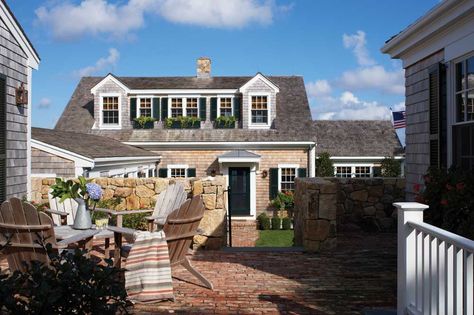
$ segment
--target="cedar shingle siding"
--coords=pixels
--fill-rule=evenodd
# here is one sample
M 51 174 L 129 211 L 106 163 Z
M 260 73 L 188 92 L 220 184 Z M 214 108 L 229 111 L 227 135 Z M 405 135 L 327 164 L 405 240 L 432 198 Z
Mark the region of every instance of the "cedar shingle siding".
M 19 86 L 23 83 L 27 86 L 27 76 L 28 72 L 27 63 L 27 57 L 16 40 L 6 26 L 3 20 L 0 20 L 0 75 L 6 76 L 6 159 L 6 199 L 13 196 L 22 197 L 27 193 L 27 143 L 28 121 L 28 111 L 26 106 L 16 106 L 15 95 L 15 88 Z
M 70 178 L 75 176 L 75 165 L 73 161 L 62 158 L 53 154 L 49 153 L 33 148 L 32 149 L 32 174 L 55 174 L 55 176 L 60 177 Z

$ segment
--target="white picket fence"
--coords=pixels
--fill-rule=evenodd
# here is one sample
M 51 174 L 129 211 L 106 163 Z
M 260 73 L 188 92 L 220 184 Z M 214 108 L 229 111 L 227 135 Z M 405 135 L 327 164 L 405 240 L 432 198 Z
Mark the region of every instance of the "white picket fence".
M 474 281 L 473 277 L 474 273 L 473 263 L 474 257 L 474 241 L 468 239 L 423 222 L 423 211 L 429 207 L 420 203 L 408 202 L 393 204 L 398 210 L 398 299 L 397 311 L 399 315 L 409 314 L 416 315 L 421 314 L 438 315 L 473 315 Z

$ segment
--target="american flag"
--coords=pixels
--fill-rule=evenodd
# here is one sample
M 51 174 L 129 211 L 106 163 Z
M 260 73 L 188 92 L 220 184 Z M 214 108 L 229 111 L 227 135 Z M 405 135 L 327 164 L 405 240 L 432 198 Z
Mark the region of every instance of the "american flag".
M 393 116 L 393 124 L 395 129 L 405 128 L 406 126 L 406 120 L 405 111 L 399 111 L 397 112 L 392 112 Z

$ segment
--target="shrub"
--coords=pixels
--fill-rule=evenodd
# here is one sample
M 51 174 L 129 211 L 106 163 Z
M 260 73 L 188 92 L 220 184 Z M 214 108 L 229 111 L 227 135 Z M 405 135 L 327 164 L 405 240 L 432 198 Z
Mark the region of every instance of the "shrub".
M 144 129 L 147 125 L 148 124 L 153 123 L 156 119 L 152 118 L 154 117 L 145 116 L 141 116 L 137 118 L 134 118 L 134 120 L 138 125 L 140 128 Z
M 106 259 L 104 265 L 87 258 L 84 251 L 76 249 L 74 253 L 65 250 L 59 255 L 52 252 L 52 246 L 46 245 L 51 264 L 43 264 L 37 261 L 32 262 L 25 273 L 16 272 L 10 275 L 0 275 L 0 309 L 11 314 L 114 314 L 126 311 L 126 294 L 123 283 L 120 279 L 121 270 L 112 266 L 112 260 Z
M 474 172 L 468 172 L 458 169 L 451 169 L 447 171 L 431 169 L 424 177 L 425 185 L 425 189 L 420 192 L 420 185 L 416 184 L 414 188 L 415 192 L 419 193 L 416 201 L 428 204 L 430 208 L 425 211 L 425 220 L 432 224 L 452 232 L 474 240 Z
M 258 227 L 259 229 L 264 230 L 269 230 L 270 228 L 270 219 L 267 215 L 266 213 L 262 213 L 257 217 Z
M 148 213 L 139 213 L 135 214 L 131 214 L 125 215 L 123 217 L 123 227 L 125 227 L 133 229 L 146 231 L 147 229 L 147 223 L 145 219 L 146 216 L 151 215 Z
M 280 230 L 281 228 L 281 222 L 282 222 L 281 218 L 277 217 L 275 217 L 275 216 L 271 218 L 271 229 L 274 230 Z
M 282 219 L 282 229 L 285 230 L 290 230 L 291 228 L 291 219 L 288 217 L 286 217 Z
M 316 175 L 319 177 L 334 177 L 334 166 L 332 160 L 329 158 L 331 157 L 329 153 L 325 152 L 321 153 L 316 161 Z
M 218 116 L 215 121 L 218 126 L 229 127 L 233 125 L 236 121 L 236 120 L 235 116 Z
M 294 196 L 292 192 L 278 192 L 278 194 L 276 198 L 271 201 L 271 204 L 277 209 L 292 210 L 294 206 Z
M 401 174 L 401 165 L 400 161 L 396 160 L 392 157 L 386 157 L 381 163 L 381 175 L 384 177 L 399 177 Z

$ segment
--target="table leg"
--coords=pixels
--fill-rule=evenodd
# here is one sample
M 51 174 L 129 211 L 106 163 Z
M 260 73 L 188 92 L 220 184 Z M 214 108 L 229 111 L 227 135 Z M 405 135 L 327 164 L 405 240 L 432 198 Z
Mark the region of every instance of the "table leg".
M 91 252 L 93 245 L 93 239 L 92 237 L 88 239 L 85 242 L 85 246 L 84 246 L 87 252 L 86 257 L 89 258 L 90 258 Z
M 121 268 L 121 256 L 122 238 L 122 234 L 120 233 L 116 233 L 115 231 L 114 236 L 114 266 L 118 268 Z
M 110 238 L 105 238 L 105 243 L 104 248 L 105 246 L 104 255 L 105 253 L 105 258 L 110 259 L 108 258 L 113 258 L 110 255 Z

